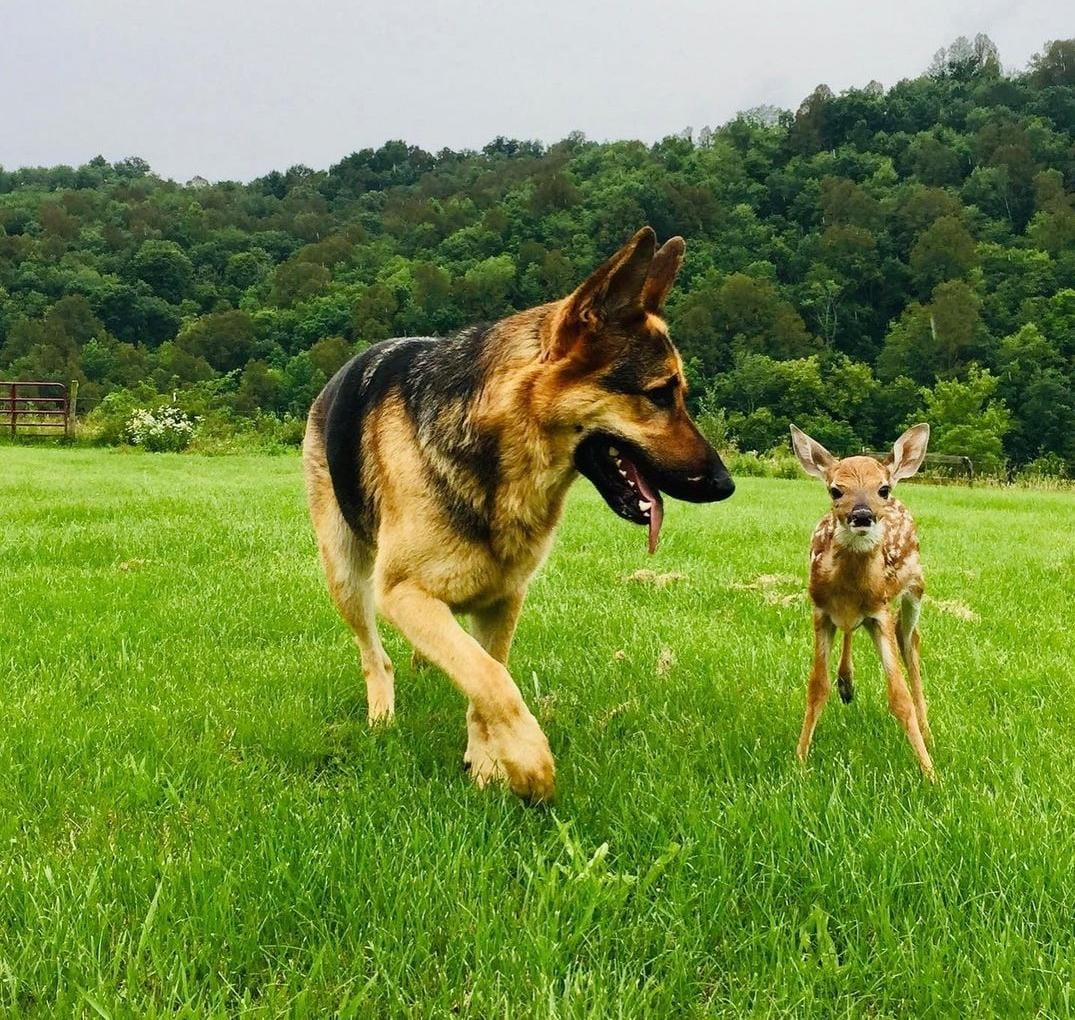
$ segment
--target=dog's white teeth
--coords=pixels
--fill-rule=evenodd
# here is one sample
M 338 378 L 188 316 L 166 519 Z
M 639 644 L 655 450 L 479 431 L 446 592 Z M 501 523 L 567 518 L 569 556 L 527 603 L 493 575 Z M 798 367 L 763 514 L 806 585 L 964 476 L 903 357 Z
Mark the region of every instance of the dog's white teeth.
M 652 508 L 652 503 L 648 501 L 639 500 L 638 504 L 639 508 L 642 512 L 647 512 Z
M 614 458 L 619 458 L 619 451 L 615 448 L 610 446 L 608 451 L 610 456 Z

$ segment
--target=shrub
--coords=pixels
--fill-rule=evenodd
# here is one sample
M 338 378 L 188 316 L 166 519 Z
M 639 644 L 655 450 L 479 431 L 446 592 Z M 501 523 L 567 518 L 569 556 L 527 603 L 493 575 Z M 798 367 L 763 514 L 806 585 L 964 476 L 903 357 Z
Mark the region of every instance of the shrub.
M 703 436 L 719 451 L 734 450 L 736 445 L 730 432 L 727 414 L 723 408 L 714 407 L 705 395 L 699 403 L 699 408 L 694 417 L 695 422 Z
M 125 439 L 132 445 L 140 446 L 148 452 L 180 452 L 190 444 L 195 432 L 195 420 L 187 415 L 177 407 L 169 405 L 153 410 L 137 409 L 128 420 L 125 429 Z
M 191 453 L 212 456 L 261 453 L 266 454 L 292 453 L 302 443 L 305 427 L 305 418 L 288 415 L 279 418 L 273 415 L 260 414 L 253 418 L 244 418 L 236 415 L 227 408 L 222 408 L 207 413 L 199 423 L 197 434 L 189 449 Z
M 1063 457 L 1053 451 L 1040 456 L 1026 464 L 1020 471 L 1018 476 L 1020 480 L 1031 482 L 1063 480 L 1067 478 L 1067 465 Z
M 759 453 L 753 450 L 742 452 L 730 452 L 723 458 L 728 469 L 732 476 L 757 477 L 792 479 L 803 478 L 803 473 L 798 461 L 790 451 L 777 447 L 767 453 Z
M 92 442 L 107 445 L 118 445 L 126 442 L 126 427 L 132 416 L 143 402 L 136 393 L 126 389 L 117 389 L 106 395 L 100 402 L 85 418 L 79 429 L 80 436 Z

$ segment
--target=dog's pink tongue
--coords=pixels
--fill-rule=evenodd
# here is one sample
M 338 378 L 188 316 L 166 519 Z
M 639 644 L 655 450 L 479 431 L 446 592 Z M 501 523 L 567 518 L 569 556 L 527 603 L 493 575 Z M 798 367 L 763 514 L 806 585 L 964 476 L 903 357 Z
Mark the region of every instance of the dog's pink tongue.
M 650 512 L 648 539 L 648 552 L 652 555 L 657 549 L 660 531 L 663 521 L 663 505 L 658 493 L 651 496 L 647 494 L 647 498 L 652 498 L 653 505 Z
M 625 459 L 624 464 L 631 478 L 643 499 L 651 504 L 649 512 L 648 535 L 648 551 L 650 555 L 656 551 L 659 540 L 659 535 L 663 520 L 663 505 L 660 495 L 651 488 L 645 478 L 637 469 L 633 463 Z

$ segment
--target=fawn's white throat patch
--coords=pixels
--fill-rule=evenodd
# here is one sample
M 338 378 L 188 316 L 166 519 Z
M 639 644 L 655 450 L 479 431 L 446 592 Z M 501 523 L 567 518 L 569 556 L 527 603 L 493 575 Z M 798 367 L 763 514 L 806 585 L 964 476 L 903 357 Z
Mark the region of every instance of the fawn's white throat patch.
M 879 544 L 883 535 L 883 526 L 879 521 L 875 521 L 867 527 L 852 527 L 844 522 L 838 522 L 835 531 L 834 540 L 842 547 L 851 551 L 860 552 L 868 552 Z

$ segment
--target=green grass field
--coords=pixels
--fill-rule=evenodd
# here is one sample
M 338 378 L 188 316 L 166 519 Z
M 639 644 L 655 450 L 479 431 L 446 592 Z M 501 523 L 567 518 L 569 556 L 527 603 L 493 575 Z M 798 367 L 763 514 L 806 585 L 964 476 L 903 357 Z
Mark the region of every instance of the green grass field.
M 804 584 L 807 537 L 827 498 L 818 482 L 742 479 L 731 502 L 704 508 L 669 503 L 661 552 L 647 558 L 644 532 L 614 518 L 584 481 L 577 486 L 552 558 L 533 585 L 512 655 L 512 671 L 548 733 L 558 761 L 558 799 L 551 809 L 526 808 L 501 791 L 476 791 L 459 768 L 465 740 L 462 700 L 439 673 L 412 671 L 403 641 L 386 632 L 397 667 L 398 725 L 369 732 L 355 651 L 322 586 L 295 458 L 202 458 L 10 447 L 0 449 L 0 712 L 0 1010 L 4 1016 L 368 1016 L 372 1017 L 1065 1016 L 1075 1011 L 1075 498 L 1072 494 L 905 485 L 900 492 L 919 522 L 930 597 L 923 614 L 925 673 L 941 784 L 929 788 L 886 704 L 878 661 L 864 634 L 857 641 L 857 701 L 830 701 L 805 771 L 794 760 L 811 640 Z M 625 578 L 641 568 L 683 575 L 662 586 Z

